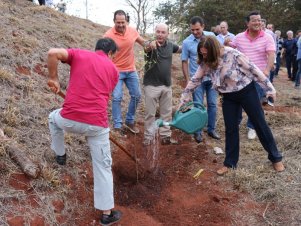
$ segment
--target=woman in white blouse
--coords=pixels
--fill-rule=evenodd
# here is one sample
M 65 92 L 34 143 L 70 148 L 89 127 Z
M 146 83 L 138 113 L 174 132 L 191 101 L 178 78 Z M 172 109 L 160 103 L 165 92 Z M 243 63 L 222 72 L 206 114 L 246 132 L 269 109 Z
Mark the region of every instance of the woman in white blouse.
M 272 162 L 274 169 L 278 172 L 285 170 L 282 160 L 282 156 L 278 150 L 272 133 L 265 119 L 263 110 L 254 85 L 254 81 L 258 82 L 266 92 L 267 96 L 276 99 L 276 93 L 275 89 L 269 80 L 258 67 L 254 64 L 244 55 L 240 52 L 230 47 L 221 47 L 217 40 L 214 36 L 207 36 L 202 39 L 198 45 L 198 49 L 199 67 L 195 74 L 186 86 L 181 98 L 181 105 L 190 100 L 190 95 L 197 86 L 201 83 L 202 77 L 206 74 L 210 74 L 214 88 L 222 94 L 222 107 L 226 132 L 225 130 L 225 150 L 226 154 L 223 167 L 216 172 L 220 175 L 227 173 L 229 168 L 236 169 L 239 157 L 239 118 L 242 107 L 254 124 L 255 129 L 261 143 L 264 148 L 268 153 L 268 159 Z

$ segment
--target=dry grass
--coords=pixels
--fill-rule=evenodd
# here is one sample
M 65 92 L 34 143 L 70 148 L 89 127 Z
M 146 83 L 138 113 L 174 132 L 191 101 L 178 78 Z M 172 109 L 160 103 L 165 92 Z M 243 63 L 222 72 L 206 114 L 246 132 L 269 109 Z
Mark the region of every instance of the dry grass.
M 19 44 L 20 46 L 29 48 L 34 49 L 39 47 L 39 43 L 37 39 L 38 38 L 36 38 L 32 36 L 27 35 L 25 36 L 21 35 L 23 36 L 18 36 L 13 38 L 13 40 L 15 44 Z
M 4 123 L 11 127 L 17 127 L 21 122 L 21 117 L 20 110 L 18 108 L 11 104 L 9 104 L 2 114 L 2 119 Z
M 6 143 L 2 142 L 0 144 L 0 156 L 5 156 L 6 155 L 6 151 L 5 144 Z
M 8 17 L 9 22 L 15 25 L 19 25 L 21 21 L 20 20 L 20 19 L 14 16 L 9 16 L 11 17 Z
M 59 173 L 58 171 L 50 167 L 46 167 L 42 168 L 42 178 L 49 184 L 50 184 L 55 187 L 59 186 L 61 182 L 60 183 Z
M 15 79 L 14 80 L 14 76 L 11 73 L 6 70 L 2 68 L 0 68 L 0 82 L 5 84 L 6 83 L 7 85 L 11 85 L 13 84 Z

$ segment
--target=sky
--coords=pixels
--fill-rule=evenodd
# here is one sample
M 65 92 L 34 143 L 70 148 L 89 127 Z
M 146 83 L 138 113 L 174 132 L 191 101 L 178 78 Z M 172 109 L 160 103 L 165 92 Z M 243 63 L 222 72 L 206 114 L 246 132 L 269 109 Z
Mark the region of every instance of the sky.
M 124 0 L 73 0 L 67 6 L 67 13 L 71 15 L 78 16 L 82 18 L 86 18 L 86 1 L 88 2 L 88 19 L 92 21 L 103 25 L 112 26 L 114 25 L 113 20 L 113 14 L 116 10 L 121 9 L 125 11 L 130 11 L 130 10 L 129 6 L 127 6 Z
M 83 18 L 86 18 L 86 14 L 88 13 L 88 19 L 92 21 L 103 25 L 112 26 L 114 25 L 113 20 L 113 16 L 115 11 L 121 9 L 127 12 L 131 15 L 132 9 L 126 4 L 125 0 L 62 0 L 67 3 L 67 10 L 66 12 L 67 14 Z M 56 4 L 61 1 L 59 0 L 52 0 L 54 4 Z M 135 27 L 136 26 L 131 19 L 130 25 Z M 86 9 L 86 1 L 88 4 L 88 11 Z M 37 0 L 33 0 L 37 3 L 39 1 Z M 155 0 L 155 2 L 159 2 L 159 0 Z

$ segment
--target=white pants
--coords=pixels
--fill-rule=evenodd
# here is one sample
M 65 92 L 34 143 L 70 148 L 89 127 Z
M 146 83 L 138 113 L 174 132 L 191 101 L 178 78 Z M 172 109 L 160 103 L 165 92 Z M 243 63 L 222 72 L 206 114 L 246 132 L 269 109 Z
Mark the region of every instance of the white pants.
M 112 162 L 110 147 L 109 136 L 109 128 L 105 128 L 101 127 L 74 121 L 63 118 L 60 114 L 61 109 L 57 109 L 50 113 L 49 118 L 49 127 L 52 140 L 51 147 L 57 155 L 61 156 L 65 154 L 64 137 L 64 132 L 67 132 L 81 134 L 85 136 L 87 140 L 91 152 L 94 180 L 94 205 L 96 209 L 103 210 L 108 210 L 114 208 L 113 185 L 113 177 L 111 168 Z
M 168 121 L 168 122 L 172 120 L 172 91 L 171 87 L 163 86 L 154 86 L 146 85 L 148 86 L 144 86 L 145 102 L 145 125 L 144 138 L 147 139 L 153 139 L 154 133 L 153 135 L 152 126 L 155 121 L 155 117 L 157 106 L 158 103 L 159 105 L 160 118 L 164 121 Z M 161 137 L 170 137 L 171 135 L 171 131 L 169 126 L 164 126 L 159 128 L 159 133 Z

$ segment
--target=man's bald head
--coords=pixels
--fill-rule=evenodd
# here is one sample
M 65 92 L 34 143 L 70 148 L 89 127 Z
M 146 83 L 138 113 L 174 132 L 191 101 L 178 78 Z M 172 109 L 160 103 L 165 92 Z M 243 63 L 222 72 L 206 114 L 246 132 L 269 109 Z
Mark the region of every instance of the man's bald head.
M 165 23 L 161 23 L 157 25 L 156 24 L 155 31 L 155 35 L 156 39 L 160 44 L 164 44 L 168 37 L 169 33 L 169 29 L 168 25 L 164 24 Z
M 155 30 L 156 31 L 158 29 L 162 30 L 166 30 L 168 33 L 169 28 L 168 25 L 167 25 L 163 23 L 160 23 L 156 25 Z

